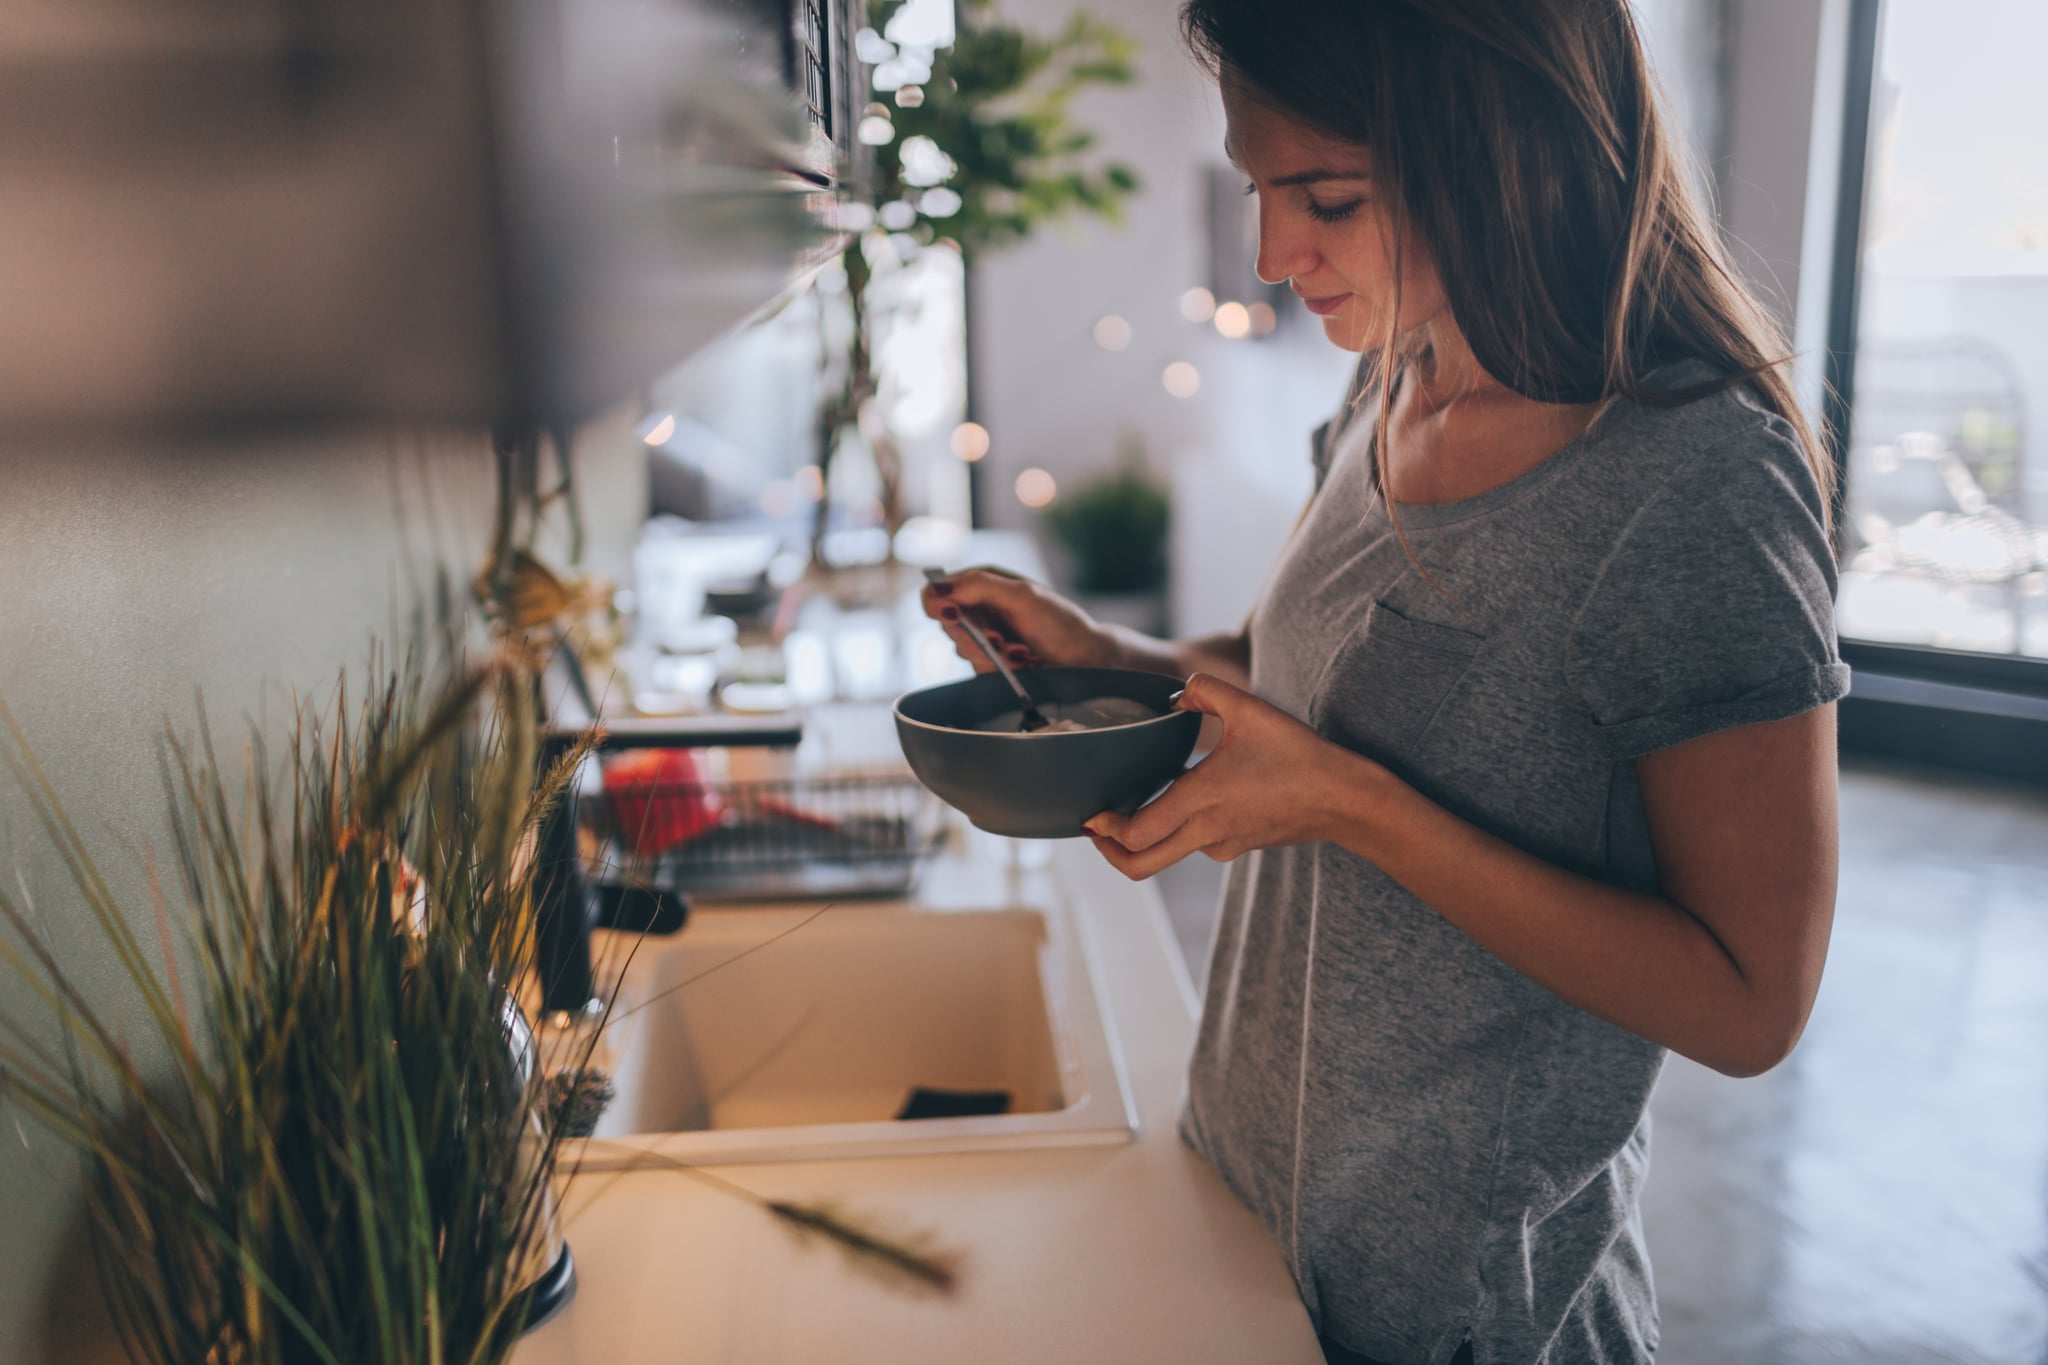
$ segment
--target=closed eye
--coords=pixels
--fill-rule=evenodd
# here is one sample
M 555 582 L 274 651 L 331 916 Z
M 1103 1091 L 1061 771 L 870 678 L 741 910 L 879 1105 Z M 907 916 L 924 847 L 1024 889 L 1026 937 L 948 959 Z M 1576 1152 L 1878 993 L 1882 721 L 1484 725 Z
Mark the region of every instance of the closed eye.
M 1326 206 L 1309 197 L 1306 204 L 1307 212 L 1320 222 L 1329 223 L 1339 222 L 1349 218 L 1367 202 L 1364 197 L 1341 204 Z M 1257 194 L 1256 183 L 1246 183 L 1243 192 L 1248 198 Z

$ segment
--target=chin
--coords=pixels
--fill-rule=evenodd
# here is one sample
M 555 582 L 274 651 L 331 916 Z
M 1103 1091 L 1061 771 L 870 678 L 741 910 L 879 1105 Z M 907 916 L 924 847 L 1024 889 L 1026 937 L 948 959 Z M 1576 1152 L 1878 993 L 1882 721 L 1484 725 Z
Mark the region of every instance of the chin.
M 1319 318 L 1326 337 L 1332 344 L 1343 350 L 1355 353 L 1362 353 L 1372 348 L 1379 334 L 1379 329 L 1373 326 L 1371 320 L 1355 316 L 1351 309 L 1347 308 L 1335 314 Z

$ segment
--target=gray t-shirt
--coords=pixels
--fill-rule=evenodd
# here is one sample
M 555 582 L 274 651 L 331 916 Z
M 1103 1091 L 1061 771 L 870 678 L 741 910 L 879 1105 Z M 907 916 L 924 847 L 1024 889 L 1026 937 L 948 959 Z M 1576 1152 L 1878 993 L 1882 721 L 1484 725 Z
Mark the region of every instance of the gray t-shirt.
M 1831 619 L 1835 576 L 1816 485 L 1787 426 L 1739 389 L 1669 409 L 1618 403 L 1585 434 L 1518 479 L 1462 502 L 1397 509 L 1410 546 L 1442 590 L 1415 572 L 1374 489 L 1371 395 L 1315 440 L 1319 492 L 1251 617 L 1253 690 L 1341 745 L 1375 758 L 1457 816 L 1557 865 L 1624 887 L 1653 891 L 1659 882 L 1632 759 L 1727 727 L 1788 717 L 1838 698 L 1848 689 Z M 1647 1362 L 1657 1343 L 1656 1309 L 1636 1201 L 1648 1158 L 1647 1104 L 1664 1056 L 1660 1047 L 1582 1011 L 1500 962 L 1363 858 L 1324 842 L 1253 852 L 1230 866 L 1180 1130 L 1276 1234 L 1318 1329 L 1355 1351 L 1390 1362 L 1444 1364 L 1469 1333 L 1478 1365 Z

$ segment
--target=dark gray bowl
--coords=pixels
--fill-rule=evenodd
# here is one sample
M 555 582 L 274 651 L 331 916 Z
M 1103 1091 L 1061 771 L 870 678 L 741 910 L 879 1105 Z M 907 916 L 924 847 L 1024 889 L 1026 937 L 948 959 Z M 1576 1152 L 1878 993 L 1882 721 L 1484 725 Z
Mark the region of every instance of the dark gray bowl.
M 1022 838 L 1063 838 L 1083 835 L 1082 822 L 1106 810 L 1130 814 L 1181 772 L 1196 742 L 1202 717 L 1196 712 L 1175 712 L 1125 726 L 1057 734 L 987 733 L 968 728 L 1017 707 L 1015 696 L 997 674 L 986 674 L 909 693 L 897 702 L 893 715 L 902 748 L 914 773 L 927 788 L 989 833 Z M 1127 697 L 1166 712 L 1182 681 L 1162 674 L 1099 668 L 1047 668 L 1021 671 L 1018 676 L 1037 703 L 1073 703 L 1100 697 Z

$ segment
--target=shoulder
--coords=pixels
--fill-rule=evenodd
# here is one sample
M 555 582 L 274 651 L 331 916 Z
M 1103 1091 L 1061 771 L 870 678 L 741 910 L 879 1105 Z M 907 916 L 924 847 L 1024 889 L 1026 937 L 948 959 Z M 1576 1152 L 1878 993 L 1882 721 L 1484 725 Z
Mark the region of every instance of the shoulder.
M 1596 421 L 1570 496 L 1586 508 L 1578 519 L 1607 558 L 1640 570 L 1642 561 L 1791 540 L 1827 558 L 1827 515 L 1820 482 L 1792 425 L 1766 406 L 1746 384 L 1674 405 L 1619 400 Z M 1598 528 L 1586 528 L 1588 511 Z
M 1805 449 L 1791 423 L 1768 409 L 1751 385 L 1739 385 L 1674 405 L 1624 400 L 1599 418 L 1605 473 L 1614 480 L 1631 517 L 1703 498 L 1720 505 L 1761 498 L 1821 518 L 1821 491 Z
M 1784 599 L 1809 613 L 1832 601 L 1837 576 L 1821 487 L 1792 424 L 1770 411 L 1746 385 L 1671 407 L 1632 402 L 1608 416 L 1615 423 L 1604 444 L 1604 475 L 1616 485 L 1609 504 L 1610 532 L 1579 612 L 1578 628 L 1599 633 L 1642 629 L 1648 621 L 1723 614 L 1767 597 Z

